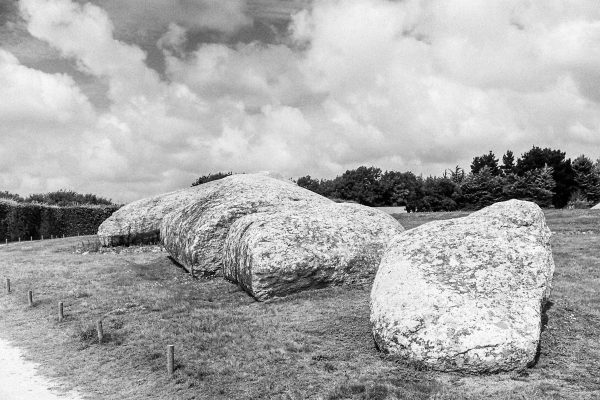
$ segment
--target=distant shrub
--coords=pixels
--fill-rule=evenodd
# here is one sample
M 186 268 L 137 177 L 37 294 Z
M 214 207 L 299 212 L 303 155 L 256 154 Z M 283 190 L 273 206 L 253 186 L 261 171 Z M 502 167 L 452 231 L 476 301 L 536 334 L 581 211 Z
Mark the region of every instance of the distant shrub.
M 63 235 L 68 236 L 95 234 L 100 224 L 117 210 L 120 206 L 93 206 L 89 205 L 60 207 L 31 203 L 21 203 L 5 200 L 0 200 L 0 240 L 15 241 L 19 238 L 26 239 L 32 237 L 37 240 L 43 236 L 48 239 L 52 236 L 59 237 Z
M 37 203 L 60 206 L 92 205 L 115 205 L 111 200 L 100 197 L 94 194 L 82 194 L 69 190 L 62 189 L 58 191 L 40 194 L 33 194 L 28 197 L 24 201 L 28 203 Z
M 200 177 L 191 185 L 192 187 L 212 181 L 221 179 L 232 175 L 232 172 L 217 172 L 217 173 L 205 175 Z
M 9 191 L 0 191 L 0 199 L 4 199 L 20 202 L 24 201 L 24 200 L 20 195 L 8 192 Z
M 588 200 L 585 195 L 582 194 L 581 191 L 576 191 L 571 197 L 567 205 L 568 210 L 569 209 L 587 209 L 591 208 L 594 204 L 594 203 Z

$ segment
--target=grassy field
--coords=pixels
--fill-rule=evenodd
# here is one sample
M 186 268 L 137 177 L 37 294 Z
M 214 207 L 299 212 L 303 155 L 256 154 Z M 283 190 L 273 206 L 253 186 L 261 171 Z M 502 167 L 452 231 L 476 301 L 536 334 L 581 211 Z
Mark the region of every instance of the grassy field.
M 0 292 L 0 336 L 25 349 L 31 360 L 41 363 L 41 373 L 59 380 L 64 388 L 76 388 L 92 399 L 497 399 L 599 399 L 600 393 L 600 211 L 581 210 L 563 211 L 546 212 L 548 224 L 554 233 L 552 241 L 556 270 L 547 324 L 542 336 L 541 355 L 537 365 L 521 373 L 475 376 L 422 371 L 386 358 L 375 350 L 369 327 L 369 288 L 331 288 L 301 293 L 287 298 L 263 303 L 256 302 L 235 286 L 220 279 L 195 280 L 175 266 L 158 246 L 133 247 L 115 252 L 75 252 L 84 238 L 69 238 L 0 246 L 0 279 L 10 277 L 13 289 L 11 295 Z M 397 215 L 407 229 L 432 220 L 462 216 L 468 213 L 425 213 Z M 175 344 L 176 370 L 172 380 L 165 375 L 165 352 L 167 344 Z M 93 325 L 102 318 L 106 337 L 103 343 L 97 342 Z M 57 323 L 57 304 L 61 300 L 65 305 L 65 322 Z M 27 306 L 28 289 L 34 290 L 35 307 Z

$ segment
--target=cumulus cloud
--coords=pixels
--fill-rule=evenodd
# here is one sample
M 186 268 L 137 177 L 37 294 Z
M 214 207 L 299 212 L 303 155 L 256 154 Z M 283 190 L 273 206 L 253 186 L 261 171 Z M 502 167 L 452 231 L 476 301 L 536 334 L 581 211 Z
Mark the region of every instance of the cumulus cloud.
M 365 0 L 360 2 L 326 1 L 315 2 L 312 11 L 297 13 L 292 26 L 292 38 L 304 51 L 293 51 L 285 46 L 244 45 L 233 48 L 217 45 L 204 45 L 185 59 L 167 58 L 167 70 L 172 79 L 183 82 L 198 91 L 217 97 L 227 96 L 241 99 L 246 106 L 257 107 L 273 104 L 295 107 L 307 119 L 316 141 L 331 151 L 327 158 L 339 166 L 389 160 L 407 167 L 429 165 L 431 170 L 451 163 L 468 161 L 475 151 L 517 149 L 524 150 L 531 144 L 565 146 L 568 135 L 574 125 L 593 131 L 598 129 L 598 106 L 591 91 L 598 86 L 587 84 L 598 71 L 598 16 L 591 4 L 557 3 L 551 8 L 512 2 L 471 3 L 463 2 L 395 2 Z M 586 147 L 573 135 L 570 150 L 581 151 Z M 560 52 L 550 50 L 560 43 Z
M 70 77 L 62 74 L 49 75 L 30 68 L 23 67 L 11 53 L 0 49 L 0 85 L 3 90 L 4 101 L 0 104 L 0 113 L 3 125 L 24 121 L 30 123 L 53 125 L 77 122 L 92 114 L 91 106 Z
M 76 131 L 85 129 L 95 121 L 95 113 L 92 106 L 76 85 L 72 78 L 63 74 L 47 74 L 21 65 L 15 56 L 0 48 L 0 86 L 2 90 L 0 101 L 0 136 L 2 145 L 0 149 L 0 186 L 8 188 L 21 188 L 27 191 L 35 191 L 39 187 L 44 187 L 52 179 L 56 179 L 55 183 L 65 182 L 65 170 L 70 170 L 72 174 L 77 164 L 75 154 L 66 149 L 76 150 L 80 142 Z
M 6 188 L 22 192 L 55 189 L 62 185 L 126 201 L 190 184 L 198 175 L 220 170 L 246 171 L 277 170 L 288 176 L 331 176 L 362 164 L 435 175 L 458 164 L 466 167 L 473 156 L 493 149 L 498 156 L 509 148 L 518 154 L 535 145 L 566 149 L 572 158 L 583 152 L 595 158 L 600 156 L 600 93 L 597 86 L 600 68 L 600 12 L 593 1 L 557 0 L 544 5 L 514 0 L 479 2 L 460 0 L 441 2 L 369 0 L 318 0 L 292 18 L 288 37 L 280 43 L 201 44 L 190 50 L 189 33 L 200 26 L 212 29 L 205 18 L 218 12 L 224 19 L 222 30 L 232 32 L 247 23 L 244 2 L 183 1 L 170 13 L 160 14 L 163 36 L 152 40 L 165 58 L 164 76 L 148 66 L 147 55 L 139 46 L 117 40 L 113 21 L 102 7 L 65 0 L 20 0 L 30 35 L 47 42 L 64 57 L 74 60 L 81 71 L 107 83 L 110 106 L 105 110 L 96 110 L 69 75 L 43 73 L 23 66 L 7 51 L 0 53 L 0 66 L 14 101 L 0 100 L 0 121 L 9 121 L 23 135 L 53 138 L 27 152 L 25 143 L 17 151 L 27 153 L 26 163 L 51 165 L 35 169 L 35 174 L 7 165 L 1 179 Z M 196 23 L 186 19 L 191 5 L 201 10 Z M 149 3 L 152 10 L 163 7 L 158 1 Z
M 409 162 L 455 162 L 487 148 L 500 150 L 536 143 L 565 147 L 568 126 L 575 122 L 598 129 L 598 105 L 582 91 L 573 70 L 588 67 L 583 76 L 596 73 L 600 57 L 592 63 L 581 63 L 581 59 L 592 60 L 580 44 L 569 46 L 571 55 L 558 62 L 549 45 L 559 36 L 565 44 L 564 26 L 578 25 L 578 36 L 596 37 L 599 19 L 593 19 L 585 8 L 572 15 L 564 15 L 562 10 L 571 4 L 564 2 L 552 8 L 523 7 L 521 2 L 401 2 L 362 1 L 349 4 L 336 1 L 317 3 L 312 13 L 298 16 L 297 37 L 311 42 L 306 61 L 318 88 L 331 94 L 330 98 L 356 119 L 369 120 L 373 126 L 386 133 L 386 147 L 379 152 L 401 155 Z M 580 144 L 570 143 L 571 151 L 585 149 Z

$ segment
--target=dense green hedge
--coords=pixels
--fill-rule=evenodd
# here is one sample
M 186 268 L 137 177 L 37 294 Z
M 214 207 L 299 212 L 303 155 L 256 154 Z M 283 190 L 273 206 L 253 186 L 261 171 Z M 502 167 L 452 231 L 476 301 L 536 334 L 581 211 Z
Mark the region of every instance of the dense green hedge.
M 118 206 L 73 206 L 61 207 L 27 203 L 22 203 L 6 200 L 0 200 L 0 241 L 17 241 L 19 237 L 23 240 L 38 239 L 42 237 L 48 238 L 52 236 L 59 237 L 63 235 L 68 236 L 95 234 L 100 224 L 119 208 Z

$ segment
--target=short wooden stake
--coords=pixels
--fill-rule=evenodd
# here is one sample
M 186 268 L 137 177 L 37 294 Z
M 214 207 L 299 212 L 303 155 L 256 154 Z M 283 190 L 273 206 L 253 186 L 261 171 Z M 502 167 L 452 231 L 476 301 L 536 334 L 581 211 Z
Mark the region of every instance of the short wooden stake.
M 8 240 L 6 237 L 5 242 L 6 246 L 8 244 Z
M 97 323 L 97 334 L 99 343 L 102 343 L 104 335 L 103 334 L 102 320 L 98 320 Z
M 54 238 L 52 234 L 51 237 L 52 240 Z
M 31 235 L 30 237 L 30 241 L 34 240 L 33 239 Z
M 6 278 L 6 293 L 9 294 L 11 293 L 10 280 L 9 278 Z
M 63 240 L 65 238 L 65 234 L 63 234 L 62 236 Z
M 19 237 L 18 240 L 18 242 L 21 242 L 21 237 Z
M 62 322 L 64 320 L 63 303 L 64 302 L 59 302 L 58 305 L 58 322 Z
M 33 292 L 34 291 L 30 290 L 28 292 L 28 303 L 30 307 L 33 307 Z
M 42 234 L 41 236 L 41 240 L 44 240 L 44 236 Z
M 170 376 L 174 373 L 174 345 L 168 345 L 167 348 L 167 371 Z

